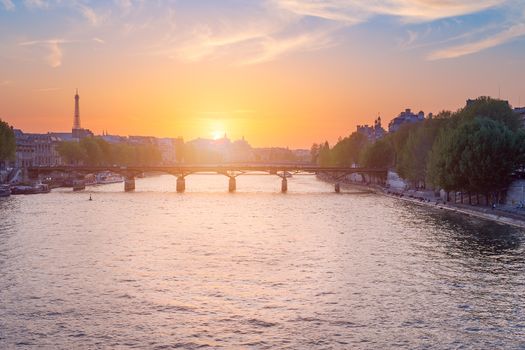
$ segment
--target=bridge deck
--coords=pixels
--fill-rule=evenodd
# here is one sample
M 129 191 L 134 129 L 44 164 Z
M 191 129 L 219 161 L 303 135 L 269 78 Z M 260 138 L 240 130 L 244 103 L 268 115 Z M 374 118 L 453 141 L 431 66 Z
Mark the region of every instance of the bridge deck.
M 230 165 L 226 164 L 220 164 L 218 165 L 187 165 L 165 166 L 63 166 L 41 167 L 30 167 L 28 170 L 31 175 L 49 174 L 54 172 L 71 173 L 97 173 L 105 171 L 109 171 L 126 175 L 140 174 L 146 172 L 160 172 L 164 173 L 186 175 L 198 173 L 216 173 L 220 174 L 237 173 L 251 173 L 256 172 L 273 174 L 281 172 L 319 174 L 320 173 L 343 173 L 348 174 L 357 173 L 380 174 L 386 174 L 387 169 L 350 167 L 325 167 L 313 165 L 275 164 L 254 164 L 244 165 L 234 164 Z

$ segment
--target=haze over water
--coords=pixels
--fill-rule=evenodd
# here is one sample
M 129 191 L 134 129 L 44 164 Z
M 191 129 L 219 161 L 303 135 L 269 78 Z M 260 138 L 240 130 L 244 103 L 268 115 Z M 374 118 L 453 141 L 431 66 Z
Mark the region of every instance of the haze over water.
M 431 210 L 374 194 L 333 193 L 333 187 L 310 176 L 296 176 L 289 180 L 289 194 L 279 194 L 280 179 L 275 176 L 242 176 L 237 179 L 237 193 L 228 194 L 226 176 L 188 176 L 186 194 L 175 194 L 175 177 L 167 176 L 138 179 L 136 193 L 124 193 L 122 184 L 95 187 L 81 193 L 58 189 L 47 195 L 12 196 L 0 202 L 0 348 L 222 348 L 279 349 L 384 348 L 497 348 L 516 349 L 525 347 L 525 236 L 520 230 Z

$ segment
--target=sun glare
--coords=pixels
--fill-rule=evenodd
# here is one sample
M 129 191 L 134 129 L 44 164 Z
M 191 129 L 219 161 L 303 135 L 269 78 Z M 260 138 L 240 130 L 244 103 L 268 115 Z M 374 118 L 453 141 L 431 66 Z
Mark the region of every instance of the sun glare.
M 212 138 L 215 140 L 221 139 L 224 136 L 225 132 L 221 130 L 215 130 L 210 134 L 212 134 Z

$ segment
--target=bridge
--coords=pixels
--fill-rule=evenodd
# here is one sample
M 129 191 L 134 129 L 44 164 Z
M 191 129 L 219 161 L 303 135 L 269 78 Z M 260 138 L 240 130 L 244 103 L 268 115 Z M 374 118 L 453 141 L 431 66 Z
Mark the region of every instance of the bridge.
M 303 174 L 327 174 L 335 183 L 334 188 L 336 192 L 340 192 L 340 181 L 350 174 L 360 174 L 368 176 L 370 180 L 377 182 L 385 182 L 387 175 L 387 169 L 354 167 L 322 166 L 307 164 L 219 164 L 217 165 L 187 165 L 165 166 L 68 166 L 34 167 L 28 168 L 28 174 L 32 179 L 59 173 L 67 174 L 80 180 L 89 174 L 95 174 L 107 171 L 121 175 L 125 178 L 124 185 L 125 191 L 133 191 L 135 187 L 135 178 L 145 173 L 164 173 L 173 175 L 177 177 L 176 188 L 177 192 L 185 192 L 185 177 L 192 174 L 219 174 L 229 177 L 228 188 L 229 192 L 236 192 L 236 177 L 243 175 L 266 174 L 280 176 L 281 180 L 281 192 L 288 192 L 288 176 Z

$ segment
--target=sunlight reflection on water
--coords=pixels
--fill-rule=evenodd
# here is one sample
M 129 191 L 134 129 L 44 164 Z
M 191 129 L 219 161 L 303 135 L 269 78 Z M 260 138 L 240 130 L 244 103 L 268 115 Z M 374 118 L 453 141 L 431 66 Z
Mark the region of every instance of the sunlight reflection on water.
M 516 348 L 525 347 L 525 261 L 523 232 L 512 228 L 464 218 L 370 194 L 334 194 L 332 186 L 309 176 L 296 176 L 289 180 L 289 194 L 279 194 L 280 179 L 273 176 L 242 176 L 237 179 L 237 193 L 227 193 L 227 178 L 223 176 L 188 176 L 184 195 L 175 193 L 175 177 L 165 176 L 138 179 L 136 193 L 123 193 L 123 183 L 94 187 L 80 194 L 67 189 L 57 190 L 48 195 L 14 196 L 0 201 L 0 348 L 201 348 L 391 348 Z M 87 201 L 90 192 L 95 200 Z

